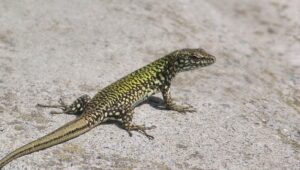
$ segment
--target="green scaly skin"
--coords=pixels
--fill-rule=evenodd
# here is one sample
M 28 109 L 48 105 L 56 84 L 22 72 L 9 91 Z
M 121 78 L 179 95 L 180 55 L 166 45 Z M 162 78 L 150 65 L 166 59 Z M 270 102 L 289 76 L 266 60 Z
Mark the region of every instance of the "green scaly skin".
M 126 76 L 98 92 L 92 99 L 86 95 L 80 97 L 72 104 L 68 106 L 61 101 L 59 105 L 44 105 L 38 104 L 38 106 L 56 108 L 60 108 L 64 111 L 62 113 L 78 115 L 78 118 L 68 123 L 47 135 L 40 138 L 15 150 L 0 160 L 0 169 L 13 160 L 22 156 L 56 145 L 74 138 L 90 130 L 96 126 L 110 119 L 117 119 L 121 121 L 125 130 L 131 135 L 131 131 L 137 131 L 152 139 L 154 138 L 145 131 L 152 128 L 134 124 L 132 121 L 135 106 L 145 100 L 150 96 L 161 91 L 165 104 L 167 110 L 174 110 L 182 113 L 195 111 L 190 107 L 177 105 L 172 99 L 170 93 L 170 89 L 171 81 L 177 73 L 194 69 L 200 67 L 208 66 L 215 62 L 215 57 L 209 54 L 204 49 L 181 49 L 173 52 Z

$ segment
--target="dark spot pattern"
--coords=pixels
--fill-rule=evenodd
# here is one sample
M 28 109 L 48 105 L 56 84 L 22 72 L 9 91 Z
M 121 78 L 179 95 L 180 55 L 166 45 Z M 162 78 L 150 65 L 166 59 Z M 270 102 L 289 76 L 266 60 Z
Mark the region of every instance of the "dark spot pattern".
M 83 115 L 91 126 L 92 125 L 99 123 L 111 117 L 119 119 L 125 116 L 137 105 L 141 102 L 145 100 L 150 96 L 160 91 L 164 92 L 164 89 L 169 89 L 170 85 L 172 80 L 178 72 L 186 71 L 194 69 L 198 67 L 203 67 L 211 64 L 215 62 L 215 57 L 209 54 L 202 49 L 181 49 L 173 52 L 157 60 L 142 68 L 135 71 L 103 89 L 97 93 L 87 105 L 83 113 Z

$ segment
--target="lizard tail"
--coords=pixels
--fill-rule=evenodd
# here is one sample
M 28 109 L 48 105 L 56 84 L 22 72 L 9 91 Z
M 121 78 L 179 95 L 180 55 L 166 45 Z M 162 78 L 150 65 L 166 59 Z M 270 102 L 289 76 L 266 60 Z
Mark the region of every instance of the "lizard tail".
M 76 137 L 90 130 L 92 127 L 89 126 L 87 120 L 82 117 L 79 118 L 74 120 L 68 123 L 47 135 L 40 138 L 21 147 L 12 152 L 0 160 L 0 169 L 7 164 L 13 160 L 20 157 L 37 151 L 42 150 L 61 143 L 67 141 Z

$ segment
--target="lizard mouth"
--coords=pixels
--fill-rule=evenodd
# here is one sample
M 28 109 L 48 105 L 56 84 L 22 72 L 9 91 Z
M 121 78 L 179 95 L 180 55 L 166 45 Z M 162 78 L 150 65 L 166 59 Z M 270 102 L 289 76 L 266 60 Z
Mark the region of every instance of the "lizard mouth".
M 198 63 L 202 66 L 205 66 L 213 64 L 216 60 L 217 59 L 213 56 L 212 56 L 208 58 L 202 58 L 201 61 L 200 59 Z

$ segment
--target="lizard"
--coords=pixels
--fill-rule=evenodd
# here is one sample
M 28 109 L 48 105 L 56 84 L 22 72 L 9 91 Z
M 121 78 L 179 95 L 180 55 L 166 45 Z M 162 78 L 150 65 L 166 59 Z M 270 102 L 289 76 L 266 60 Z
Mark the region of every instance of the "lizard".
M 203 49 L 199 48 L 193 49 L 182 49 L 174 51 L 133 72 L 111 84 L 107 86 L 95 94 L 96 95 L 92 98 L 87 95 L 84 95 L 75 100 L 72 104 L 68 105 L 61 100 L 60 100 L 58 105 L 45 105 L 39 104 L 36 106 L 44 107 L 57 108 L 61 109 L 61 113 L 77 115 L 77 118 L 48 134 L 20 147 L 7 155 L 0 160 L 0 169 L 13 160 L 25 155 L 51 147 L 67 141 L 84 134 L 98 125 L 108 120 L 115 119 L 119 120 L 121 123 L 123 128 L 132 136 L 132 131 L 136 131 L 144 135 L 151 140 L 155 138 L 146 132 L 154 127 L 147 127 L 143 125 L 138 125 L 132 122 L 135 107 L 156 93 L 161 92 L 166 110 L 173 110 L 181 113 L 192 112 L 196 110 L 191 106 L 178 105 L 171 96 L 170 89 L 171 81 L 178 73 L 195 69 L 213 64 L 217 60 L 214 56 L 210 54 Z

